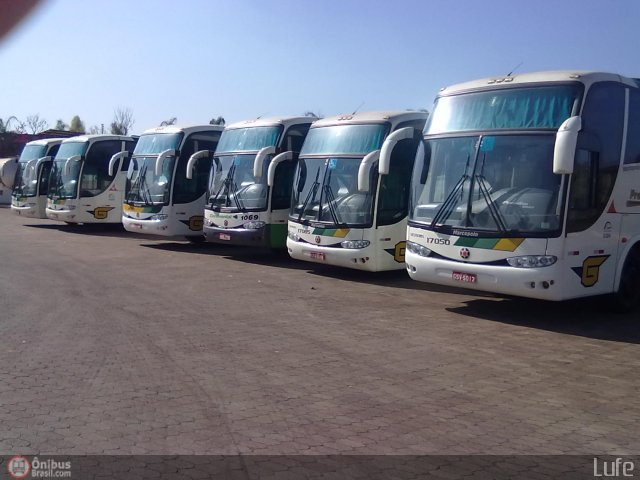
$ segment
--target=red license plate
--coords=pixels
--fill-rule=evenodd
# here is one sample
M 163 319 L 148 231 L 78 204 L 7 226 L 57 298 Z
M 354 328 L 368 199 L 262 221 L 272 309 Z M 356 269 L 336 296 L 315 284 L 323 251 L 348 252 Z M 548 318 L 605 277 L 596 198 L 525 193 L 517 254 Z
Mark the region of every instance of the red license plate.
M 325 254 L 322 252 L 310 252 L 310 258 L 312 259 L 325 261 Z
M 221 233 L 219 235 L 219 239 L 222 240 L 229 241 L 231 240 L 231 236 L 227 234 Z
M 459 281 L 465 283 L 477 283 L 477 275 L 475 274 L 459 272 L 452 272 L 452 278 L 457 281 Z
M 141 229 L 140 230 L 143 228 L 142 224 L 136 223 L 132 223 L 131 222 L 130 227 L 137 229 Z

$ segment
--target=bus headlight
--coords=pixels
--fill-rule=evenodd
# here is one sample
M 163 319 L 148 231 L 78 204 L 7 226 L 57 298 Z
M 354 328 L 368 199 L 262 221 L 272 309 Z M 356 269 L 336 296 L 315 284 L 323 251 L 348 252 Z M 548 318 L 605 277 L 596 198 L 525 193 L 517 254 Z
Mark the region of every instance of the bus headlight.
M 533 268 L 544 267 L 552 265 L 557 261 L 557 257 L 549 255 L 527 255 L 525 256 L 511 257 L 506 259 L 510 266 L 520 268 Z
M 297 242 L 300 240 L 300 236 L 296 233 L 291 231 L 288 231 L 287 235 L 289 239 L 293 240 L 293 241 Z
M 243 224 L 243 228 L 248 229 L 255 229 L 255 230 L 263 228 L 265 226 L 265 222 L 263 221 L 250 221 Z
M 407 241 L 406 244 L 406 248 L 409 252 L 414 253 L 420 256 L 426 257 L 430 256 L 431 252 L 432 251 L 428 248 L 419 244 L 415 243 L 416 242 Z
M 370 241 L 366 240 L 346 240 L 340 243 L 342 248 L 351 249 L 360 249 L 368 247 L 370 245 Z
M 158 214 L 154 215 L 153 214 L 150 218 L 149 216 L 149 220 L 165 220 L 168 218 L 168 214 Z

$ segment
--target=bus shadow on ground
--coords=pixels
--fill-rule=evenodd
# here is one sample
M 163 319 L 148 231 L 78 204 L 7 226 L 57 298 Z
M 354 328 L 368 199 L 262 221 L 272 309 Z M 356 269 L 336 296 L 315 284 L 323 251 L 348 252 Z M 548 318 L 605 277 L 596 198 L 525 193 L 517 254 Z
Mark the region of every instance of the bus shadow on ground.
M 590 298 L 558 302 L 552 302 L 520 298 L 494 299 L 490 300 L 479 298 L 466 301 L 466 305 L 446 308 L 451 312 L 479 319 L 577 336 L 595 339 L 636 344 L 640 344 L 640 328 L 639 313 L 619 314 L 608 311 L 605 302 L 600 298 Z
M 84 235 L 123 238 L 135 238 L 148 240 L 153 239 L 166 239 L 166 237 L 128 232 L 124 228 L 121 224 L 59 224 L 55 223 L 53 224 L 26 224 L 25 227 L 36 228 L 46 230 L 56 230 L 61 232 L 79 235 Z

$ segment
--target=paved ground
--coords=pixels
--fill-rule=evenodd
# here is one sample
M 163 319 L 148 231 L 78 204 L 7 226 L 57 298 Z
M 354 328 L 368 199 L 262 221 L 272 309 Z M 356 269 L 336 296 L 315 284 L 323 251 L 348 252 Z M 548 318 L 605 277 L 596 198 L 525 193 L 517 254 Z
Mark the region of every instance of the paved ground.
M 276 256 L 250 254 L 245 250 L 134 236 L 121 231 L 67 226 L 16 217 L 0 208 L 0 453 L 83 454 L 202 454 L 415 453 L 443 454 L 636 454 L 640 452 L 640 323 L 632 317 L 615 317 L 598 311 L 592 302 L 548 304 L 455 292 L 410 281 L 403 272 L 378 275 L 320 268 Z

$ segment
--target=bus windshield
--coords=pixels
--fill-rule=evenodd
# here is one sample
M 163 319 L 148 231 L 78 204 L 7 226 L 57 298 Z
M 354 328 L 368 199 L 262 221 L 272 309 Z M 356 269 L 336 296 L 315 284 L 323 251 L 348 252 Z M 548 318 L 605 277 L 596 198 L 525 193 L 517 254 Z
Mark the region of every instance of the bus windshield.
M 330 224 L 334 226 L 364 226 L 372 224 L 373 214 L 373 203 L 372 192 L 363 193 L 358 191 L 357 184 L 358 172 L 362 157 L 313 157 L 301 158 L 297 163 L 290 215 L 291 220 L 302 222 L 320 222 Z M 371 169 L 371 185 L 375 185 L 373 179 L 375 172 Z
M 156 205 L 161 204 L 168 205 L 170 201 L 171 187 L 175 163 L 175 156 L 169 156 L 163 159 L 161 174 L 156 175 L 156 163 L 159 156 L 156 155 L 152 156 L 133 156 L 127 172 L 125 192 L 125 202 L 132 204 Z
M 67 172 L 65 172 L 65 165 L 68 159 L 75 156 L 84 156 L 88 147 L 88 142 L 63 142 L 61 145 L 53 163 L 51 173 L 51 180 L 49 192 L 49 197 L 66 198 L 76 198 L 78 189 L 78 181 L 81 169 L 81 161 L 75 161 L 69 162 Z
M 457 95 L 437 97 L 433 113 L 430 117 L 425 130 L 426 135 L 440 134 L 449 132 L 482 131 L 500 129 L 556 129 L 577 110 L 583 87 L 577 85 L 562 85 L 508 88 Z
M 36 160 L 46 155 L 47 145 L 27 145 L 21 153 L 15 177 L 14 193 L 24 196 L 31 197 L 37 194 L 38 179 L 37 171 L 35 167 Z
M 342 125 L 312 128 L 309 130 L 301 151 L 300 156 L 315 155 L 364 155 L 381 147 L 388 130 L 388 124 L 367 124 L 365 125 Z
M 561 225 L 558 203 L 561 176 L 553 174 L 552 167 L 555 136 L 551 134 L 517 135 L 472 136 L 428 139 L 423 143 L 423 154 L 418 154 L 414 168 L 410 200 L 410 221 L 428 225 L 432 229 L 449 233 L 454 229 L 458 230 L 467 229 L 480 231 L 484 234 L 546 236 L 559 230 Z
M 267 209 L 268 197 L 267 199 L 268 188 L 266 184 L 267 170 L 270 156 L 264 161 L 262 174 L 257 182 L 254 176 L 254 161 L 257 154 L 242 154 L 238 155 L 218 155 L 214 157 L 211 169 L 208 202 L 214 210 L 227 212 L 250 211 L 258 211 Z
M 224 130 L 216 149 L 216 154 L 220 155 L 224 153 L 233 152 L 254 151 L 256 152 L 263 148 L 276 145 L 283 128 L 282 124 L 276 126 L 252 127 L 233 129 L 228 129 Z

